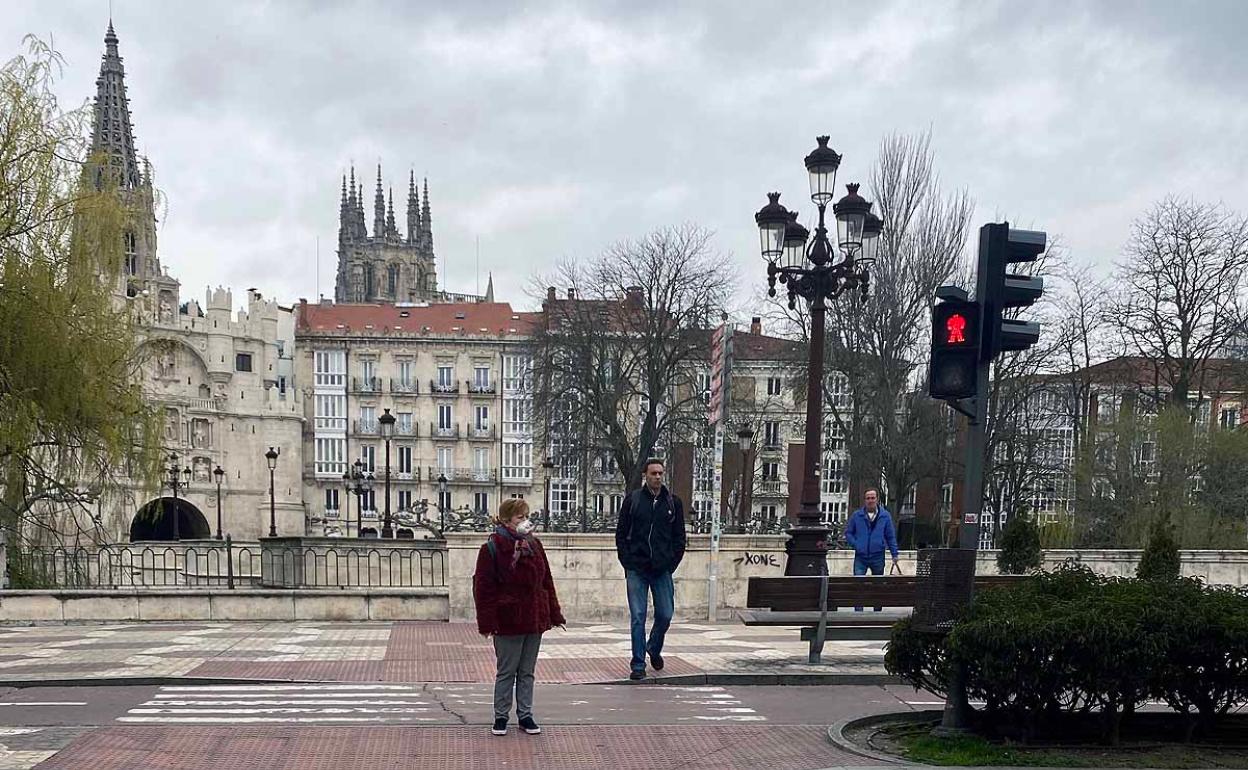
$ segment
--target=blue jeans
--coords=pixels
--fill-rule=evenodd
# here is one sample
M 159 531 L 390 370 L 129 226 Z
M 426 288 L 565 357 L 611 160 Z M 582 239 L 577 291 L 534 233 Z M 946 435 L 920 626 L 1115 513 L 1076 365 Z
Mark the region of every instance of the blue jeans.
M 865 576 L 869 570 L 872 575 L 883 576 L 885 563 L 884 555 L 880 554 L 878 558 L 869 558 L 856 554 L 854 561 L 853 570 L 855 576 Z M 862 612 L 864 607 L 856 605 L 855 612 Z M 882 611 L 882 607 L 876 606 L 873 611 L 879 612 Z
M 631 667 L 633 671 L 644 672 L 646 667 L 646 653 L 661 654 L 666 632 L 670 626 L 674 611 L 674 586 L 672 572 L 650 575 L 632 570 L 626 570 L 627 594 L 629 607 L 632 650 Z M 654 596 L 654 621 L 648 642 L 645 631 L 648 593 Z

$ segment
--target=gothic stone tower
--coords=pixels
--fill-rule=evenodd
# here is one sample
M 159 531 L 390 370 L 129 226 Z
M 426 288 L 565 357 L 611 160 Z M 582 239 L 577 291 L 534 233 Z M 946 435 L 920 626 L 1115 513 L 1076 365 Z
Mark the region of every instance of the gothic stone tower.
M 123 234 L 123 255 L 122 284 L 117 289 L 128 297 L 147 296 L 152 308 L 163 314 L 169 314 L 176 310 L 178 303 L 178 282 L 164 275 L 157 254 L 155 196 L 149 165 L 145 159 L 141 169 L 136 151 L 122 60 L 118 50 L 118 38 L 110 21 L 104 40 L 105 44 L 93 108 L 92 156 L 87 173 L 98 189 L 106 184 L 115 186 L 127 210 L 127 220 Z
M 423 203 L 415 183 L 414 172 L 410 173 L 406 218 L 406 235 L 401 235 L 396 226 L 392 188 L 388 200 L 383 192 L 382 171 L 379 163 L 374 201 L 373 231 L 370 237 L 365 225 L 363 184 L 357 188 L 354 167 L 350 171 L 350 182 L 344 174 L 341 197 L 338 262 L 334 301 L 341 303 L 438 302 L 439 298 L 432 236 L 428 184 L 425 179 Z

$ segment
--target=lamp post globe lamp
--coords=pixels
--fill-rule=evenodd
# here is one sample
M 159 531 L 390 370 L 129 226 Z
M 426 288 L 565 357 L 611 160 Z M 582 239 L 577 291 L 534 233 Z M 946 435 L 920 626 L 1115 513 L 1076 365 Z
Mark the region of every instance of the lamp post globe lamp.
M 270 526 L 269 537 L 277 537 L 276 526 L 275 503 L 275 470 L 280 452 L 281 451 L 271 446 L 265 454 L 265 456 L 270 475 L 269 495 L 270 499 Z
M 222 527 L 222 498 L 221 493 L 223 480 L 225 472 L 218 463 L 212 473 L 214 477 L 217 489 L 217 523 L 216 540 L 223 540 Z
M 172 526 L 172 540 L 180 540 L 180 530 L 179 523 L 180 505 L 179 490 L 182 486 L 181 471 L 177 454 L 171 453 L 168 459 L 170 464 L 166 470 L 168 475 L 167 482 L 170 486 L 173 497 Z
M 387 407 L 379 420 L 379 429 L 384 442 L 384 514 L 381 538 L 394 538 L 394 533 L 391 521 L 390 486 L 391 477 L 390 466 L 390 444 L 393 434 L 396 418 Z
M 885 223 L 871 214 L 871 204 L 858 194 L 859 184 L 847 184 L 847 194 L 832 205 L 837 227 L 835 243 L 828 236 L 826 212 L 835 197 L 836 175 L 843 157 L 828 146 L 828 136 L 818 136 L 816 148 L 805 157 L 812 201 L 818 208 L 818 224 L 809 243 L 810 232 L 798 223 L 796 215 L 779 204 L 780 193 L 768 193 L 768 203 L 754 216 L 760 231 L 761 254 L 767 262 L 769 296 L 776 296 L 778 282 L 787 289 L 789 307 L 795 309 L 798 298 L 806 301 L 810 312 L 806 418 L 800 499 L 796 524 L 789 529 L 788 559 L 785 575 L 820 575 L 826 571 L 826 554 L 829 529 L 821 523 L 819 470 L 822 441 L 822 404 L 827 304 L 849 290 L 865 298 L 869 284 L 868 267 L 875 261 L 878 237 Z

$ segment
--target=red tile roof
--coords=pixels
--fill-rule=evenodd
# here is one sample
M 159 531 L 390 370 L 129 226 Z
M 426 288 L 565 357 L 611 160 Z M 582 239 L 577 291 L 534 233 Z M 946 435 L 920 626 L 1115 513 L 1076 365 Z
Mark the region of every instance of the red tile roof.
M 301 301 L 297 312 L 296 335 L 317 334 L 410 334 L 415 335 L 526 336 L 541 314 L 514 311 L 509 303 L 458 303 L 409 306 L 390 304 L 320 304 Z

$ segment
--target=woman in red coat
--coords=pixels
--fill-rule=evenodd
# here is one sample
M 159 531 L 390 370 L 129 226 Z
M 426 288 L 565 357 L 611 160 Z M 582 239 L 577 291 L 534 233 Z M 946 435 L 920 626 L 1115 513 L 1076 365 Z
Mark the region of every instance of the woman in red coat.
M 503 502 L 494 520 L 497 526 L 479 551 L 474 579 L 474 595 L 479 633 L 493 638 L 497 661 L 497 671 L 494 695 L 494 735 L 505 735 L 514 692 L 518 724 L 528 734 L 535 735 L 541 732 L 532 714 L 535 666 L 543 632 L 565 624 L 546 557 L 540 542 L 533 535 L 528 506 L 522 499 L 510 499 Z

